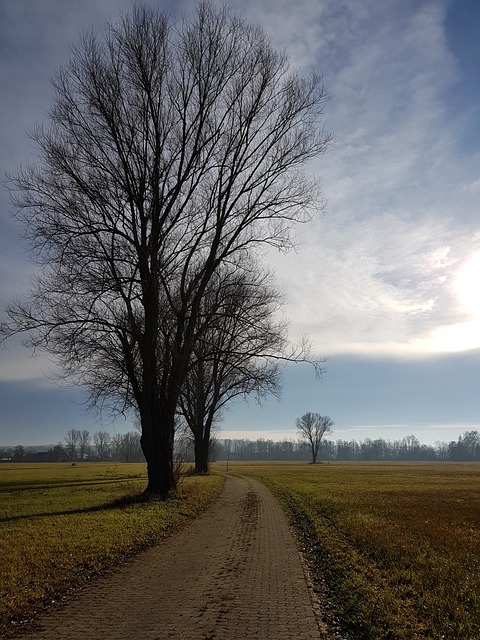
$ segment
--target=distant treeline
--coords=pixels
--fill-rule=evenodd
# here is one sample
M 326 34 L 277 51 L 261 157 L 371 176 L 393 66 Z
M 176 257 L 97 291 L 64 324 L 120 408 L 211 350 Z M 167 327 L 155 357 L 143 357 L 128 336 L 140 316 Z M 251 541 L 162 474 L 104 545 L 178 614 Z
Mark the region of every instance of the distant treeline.
M 321 442 L 319 453 L 319 461 L 480 461 L 480 431 L 465 431 L 456 441 L 444 442 L 438 441 L 431 445 L 421 444 L 415 436 L 411 435 L 398 440 L 386 440 L 382 438 L 360 440 L 325 440 Z M 140 445 L 140 435 L 136 431 L 112 436 L 106 432 L 97 432 L 92 435 L 87 431 L 70 430 L 64 441 L 43 451 L 36 451 L 32 448 L 19 446 L 12 449 L 0 448 L 0 459 L 4 461 L 30 462 L 101 461 L 139 462 L 144 460 Z M 277 441 L 260 438 L 255 440 L 243 439 L 216 439 L 211 442 L 211 460 L 216 461 L 311 461 L 311 454 L 308 445 L 302 441 L 287 440 Z M 176 446 L 177 458 L 187 462 L 194 461 L 193 443 L 183 437 Z
M 392 441 L 381 438 L 358 441 L 354 440 L 323 440 L 320 445 L 319 460 L 332 461 L 480 461 L 480 433 L 476 431 L 467 431 L 455 441 L 447 442 L 436 441 L 434 445 L 423 444 L 413 435 Z M 312 457 L 306 442 L 286 440 L 278 442 L 263 439 L 251 440 L 246 439 L 238 440 L 223 439 L 215 441 L 213 457 L 217 460 L 280 460 L 309 461 Z
M 0 460 L 4 461 L 25 462 L 56 462 L 97 461 L 133 462 L 144 461 L 140 443 L 140 434 L 134 431 L 123 434 L 118 434 L 111 436 L 108 432 L 102 431 L 97 432 L 92 435 L 88 430 L 73 430 L 69 431 L 63 442 L 39 451 L 32 447 L 17 446 L 11 449 L 5 448 L 0 448 Z

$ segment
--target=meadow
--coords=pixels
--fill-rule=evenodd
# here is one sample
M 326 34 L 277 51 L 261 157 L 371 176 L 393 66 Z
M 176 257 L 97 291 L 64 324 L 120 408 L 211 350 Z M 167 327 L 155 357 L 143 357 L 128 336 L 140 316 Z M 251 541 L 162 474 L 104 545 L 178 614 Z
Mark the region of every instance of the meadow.
M 340 619 L 343 628 L 354 640 L 410 640 L 415 639 L 480 640 L 480 465 L 447 463 L 333 463 L 313 465 L 270 463 L 230 463 L 230 470 L 257 478 L 268 486 L 280 499 L 303 540 L 320 588 L 328 602 L 327 613 L 331 619 Z
M 326 616 L 341 621 L 342 628 L 356 640 L 480 640 L 480 465 L 464 463 L 335 463 L 312 465 L 301 463 L 229 463 L 229 471 L 259 478 L 278 496 L 302 539 L 326 606 Z M 183 479 L 177 500 L 147 503 L 136 500 L 145 485 L 145 465 L 137 464 L 80 463 L 74 466 L 67 464 L 0 464 L 0 635 L 12 632 L 36 612 L 130 555 L 151 544 L 204 508 L 222 489 L 221 475 Z M 225 472 L 225 464 L 217 464 L 215 468 Z
M 61 599 L 68 592 L 115 565 L 124 558 L 153 543 L 206 507 L 221 491 L 223 481 L 220 476 L 190 477 L 181 480 L 177 499 L 166 502 L 142 502 L 137 499 L 146 485 L 145 464 L 79 463 L 75 464 L 2 464 L 0 471 L 0 638 L 20 628 L 39 610 Z

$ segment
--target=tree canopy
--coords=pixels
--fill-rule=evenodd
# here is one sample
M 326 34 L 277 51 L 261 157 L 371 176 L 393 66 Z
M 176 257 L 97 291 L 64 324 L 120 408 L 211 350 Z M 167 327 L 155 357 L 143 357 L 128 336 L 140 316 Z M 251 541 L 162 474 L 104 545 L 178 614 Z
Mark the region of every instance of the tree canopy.
M 318 413 L 307 412 L 296 420 L 297 433 L 308 445 L 310 449 L 313 464 L 317 463 L 317 458 L 321 442 L 324 436 L 331 433 L 334 422 L 329 416 L 323 416 Z
M 55 93 L 47 124 L 32 130 L 38 158 L 13 177 L 12 195 L 39 267 L 27 299 L 9 306 L 10 321 L 1 326 L 4 336 L 26 331 L 30 347 L 45 349 L 58 359 L 66 376 L 90 387 L 93 402 L 114 397 L 125 407 L 133 406 L 140 417 L 142 447 L 148 466 L 148 493 L 165 497 L 174 490 L 173 441 L 178 403 L 202 324 L 203 301 L 212 282 L 226 265 L 242 274 L 262 245 L 289 249 L 293 224 L 307 221 L 321 206 L 318 183 L 301 171 L 306 162 L 324 152 L 330 139 L 320 123 L 326 95 L 320 75 L 304 78 L 290 68 L 286 55 L 275 50 L 262 30 L 223 9 L 201 1 L 191 15 L 178 23 L 156 9 L 138 6 L 100 34 L 85 34 L 73 50 L 71 59 L 53 78 Z

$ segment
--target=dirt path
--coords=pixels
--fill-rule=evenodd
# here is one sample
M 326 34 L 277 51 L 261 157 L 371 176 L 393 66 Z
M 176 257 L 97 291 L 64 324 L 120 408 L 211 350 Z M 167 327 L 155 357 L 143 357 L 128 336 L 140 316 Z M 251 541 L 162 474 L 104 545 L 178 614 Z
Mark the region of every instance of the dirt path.
M 307 640 L 325 638 L 317 624 L 299 555 L 285 518 L 277 502 L 263 485 L 252 479 L 228 475 L 222 495 L 208 511 L 178 533 L 124 564 L 118 569 L 77 593 L 66 605 L 41 619 L 35 632 L 23 637 L 39 640 L 169 640 Z

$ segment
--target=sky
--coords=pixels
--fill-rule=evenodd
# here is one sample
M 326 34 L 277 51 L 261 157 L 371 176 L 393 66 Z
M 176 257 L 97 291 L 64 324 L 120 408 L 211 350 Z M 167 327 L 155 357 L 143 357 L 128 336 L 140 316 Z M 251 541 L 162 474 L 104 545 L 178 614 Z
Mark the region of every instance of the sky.
M 224 415 L 221 437 L 295 439 L 295 419 L 308 410 L 330 416 L 335 423 L 331 439 L 400 438 L 414 433 L 421 442 L 451 441 L 467 430 L 480 428 L 480 156 L 480 2 L 474 0 L 246 0 L 231 2 L 231 9 L 264 28 L 277 48 L 285 49 L 293 66 L 305 74 L 313 70 L 325 75 L 325 85 L 331 97 L 325 108 L 325 126 L 334 136 L 328 152 L 307 168 L 321 178 L 326 205 L 323 215 L 297 230 L 298 248 L 288 254 L 270 253 L 265 255 L 287 297 L 286 311 L 292 341 L 308 334 L 316 357 L 328 357 L 320 381 L 308 365 L 291 365 L 284 372 L 282 399 L 268 399 L 260 407 L 254 400 L 234 402 Z M 50 76 L 69 59 L 69 48 L 84 30 L 102 31 L 107 20 L 114 19 L 134 4 L 127 0 L 0 0 L 0 177 L 34 157 L 27 130 L 45 117 L 52 99 Z M 122 433 L 131 429 L 130 422 L 86 413 L 84 390 L 58 387 L 51 379 L 52 364 L 44 354 L 35 358 L 14 338 L 0 351 L 0 446 L 43 444 L 61 442 L 71 427 Z M 26 294 L 33 265 L 21 237 L 22 229 L 11 217 L 8 194 L 3 184 L 0 188 L 0 315 L 14 296 Z M 174 16 L 192 10 L 193 1 L 148 1 Z

